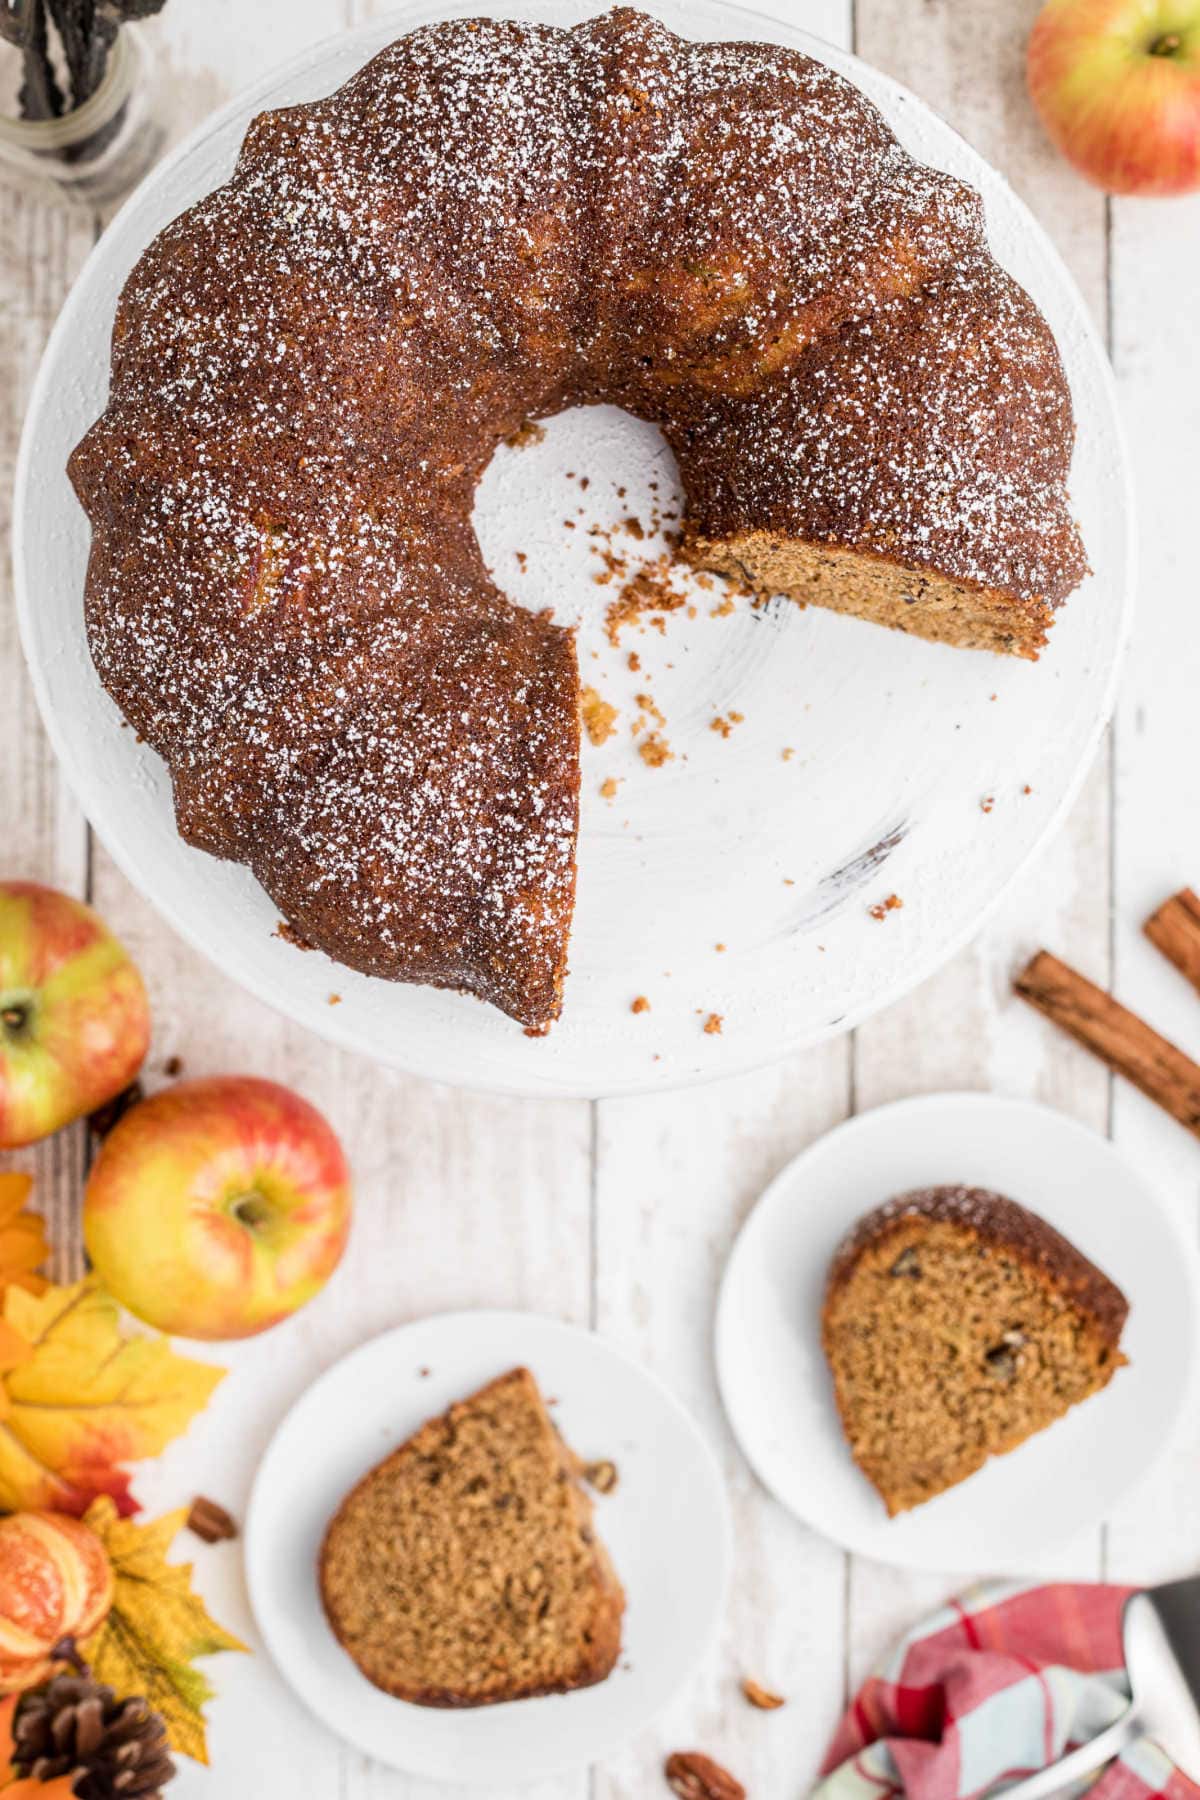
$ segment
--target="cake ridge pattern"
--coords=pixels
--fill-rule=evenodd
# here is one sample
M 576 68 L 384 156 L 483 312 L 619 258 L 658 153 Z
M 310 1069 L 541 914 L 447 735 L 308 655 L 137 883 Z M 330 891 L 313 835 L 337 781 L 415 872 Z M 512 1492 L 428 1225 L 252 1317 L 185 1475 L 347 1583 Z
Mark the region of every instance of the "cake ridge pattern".
M 978 194 L 909 157 L 871 103 L 823 63 L 777 46 L 691 43 L 622 7 L 569 31 L 478 18 L 423 26 L 384 51 L 328 99 L 261 115 L 250 127 L 233 179 L 166 228 L 139 261 L 117 308 L 109 407 L 74 454 L 70 471 L 94 527 L 85 614 L 99 676 L 131 723 L 170 764 L 181 834 L 210 853 L 246 862 L 303 937 L 364 972 L 475 992 L 539 1031 L 559 1012 L 574 894 L 579 774 L 578 675 L 571 633 L 512 604 L 489 579 L 469 522 L 474 488 L 496 445 L 529 418 L 604 399 L 660 425 L 680 466 L 693 558 L 765 579 L 746 559 L 797 541 L 865 570 L 902 568 L 914 609 L 934 579 L 1004 597 L 1018 652 L 1035 655 L 1046 625 L 1085 567 L 1065 498 L 1073 429 L 1069 395 L 1049 329 L 1023 291 L 990 259 Z M 914 615 L 883 620 L 940 636 Z

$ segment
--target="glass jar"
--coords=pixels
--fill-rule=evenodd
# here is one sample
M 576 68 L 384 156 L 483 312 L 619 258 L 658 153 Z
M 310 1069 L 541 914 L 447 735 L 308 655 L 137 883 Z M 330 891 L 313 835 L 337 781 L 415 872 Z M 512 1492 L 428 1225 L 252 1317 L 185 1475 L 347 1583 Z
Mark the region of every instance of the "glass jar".
M 0 178 L 40 196 L 74 203 L 88 209 L 108 208 L 125 196 L 151 167 L 163 148 L 166 133 L 155 113 L 151 58 L 137 29 L 126 24 L 116 37 L 101 84 L 82 106 L 49 120 L 25 120 L 0 113 Z

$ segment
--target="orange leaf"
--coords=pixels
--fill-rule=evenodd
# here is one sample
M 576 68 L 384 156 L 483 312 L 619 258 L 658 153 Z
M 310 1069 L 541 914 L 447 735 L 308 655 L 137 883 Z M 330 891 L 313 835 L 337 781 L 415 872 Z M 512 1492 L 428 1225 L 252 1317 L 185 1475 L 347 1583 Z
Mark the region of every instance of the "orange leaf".
M 21 1696 L 14 1694 L 0 1702 L 0 1797 L 4 1800 L 73 1800 L 74 1786 L 71 1776 L 60 1777 L 50 1782 L 42 1782 L 35 1779 L 16 1775 L 12 1767 L 13 1739 L 12 1731 L 14 1715 Z
M 43 1293 L 48 1283 L 36 1272 L 46 1260 L 49 1252 L 43 1217 L 26 1205 L 33 1185 L 32 1177 L 24 1173 L 2 1172 L 0 1176 L 0 1290 L 9 1285 L 16 1285 L 35 1295 Z

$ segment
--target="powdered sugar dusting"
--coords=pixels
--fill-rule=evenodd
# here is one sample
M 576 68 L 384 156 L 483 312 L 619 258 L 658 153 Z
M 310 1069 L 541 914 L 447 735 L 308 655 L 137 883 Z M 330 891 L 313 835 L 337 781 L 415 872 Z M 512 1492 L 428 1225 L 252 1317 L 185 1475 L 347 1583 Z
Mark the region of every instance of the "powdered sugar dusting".
M 366 972 L 472 989 L 539 1029 L 558 1011 L 573 897 L 578 781 L 577 674 L 569 635 L 509 604 L 488 579 L 469 525 L 473 488 L 494 447 L 531 416 L 605 397 L 663 425 L 678 453 L 694 530 L 752 523 L 875 544 L 917 564 L 1055 597 L 1069 540 L 1062 493 L 1070 407 L 1046 327 L 986 257 L 978 197 L 908 159 L 870 104 L 822 64 L 774 47 L 689 45 L 624 9 L 569 33 L 490 21 L 449 21 L 402 38 L 329 100 L 260 117 L 251 128 L 235 178 L 159 236 L 132 275 L 117 316 L 111 407 L 77 452 L 72 469 L 96 534 L 86 606 L 100 676 L 132 722 L 172 764 L 180 829 L 203 848 L 247 862 L 304 937 Z

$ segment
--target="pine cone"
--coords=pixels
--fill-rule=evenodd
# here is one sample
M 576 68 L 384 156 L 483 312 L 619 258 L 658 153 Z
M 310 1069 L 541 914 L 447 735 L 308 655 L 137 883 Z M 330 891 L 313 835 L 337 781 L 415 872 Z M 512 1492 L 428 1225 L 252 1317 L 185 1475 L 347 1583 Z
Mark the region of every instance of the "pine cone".
M 87 1674 L 61 1674 L 21 1698 L 14 1720 L 12 1764 L 16 1773 L 45 1783 L 62 1776 L 72 1777 L 77 1800 L 155 1800 L 176 1771 L 167 1751 L 166 1731 L 162 1718 L 142 1697 L 118 1701 L 111 1688 L 93 1681 Z

